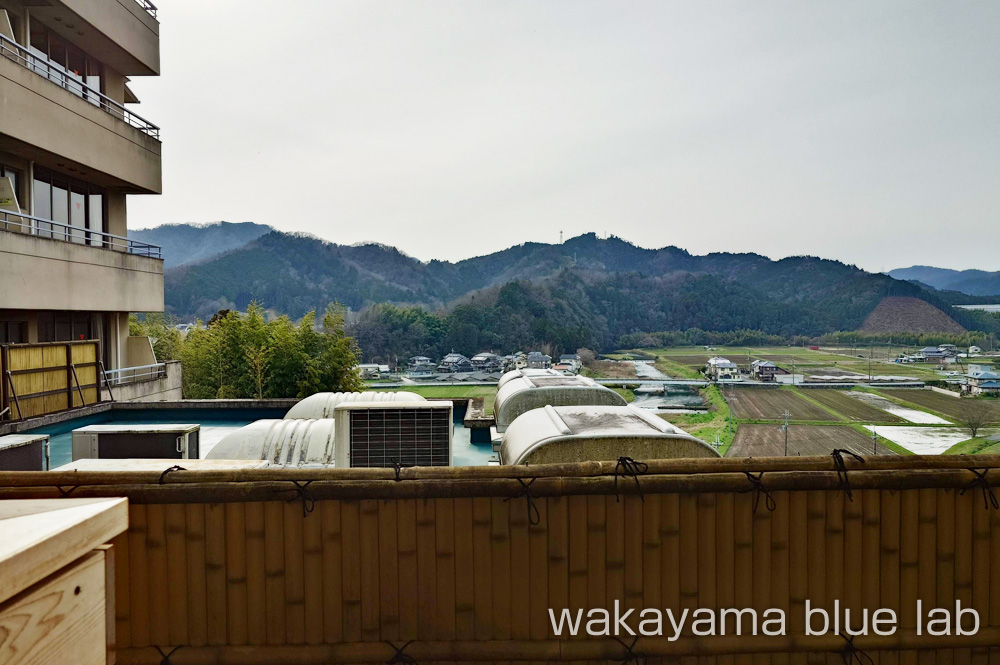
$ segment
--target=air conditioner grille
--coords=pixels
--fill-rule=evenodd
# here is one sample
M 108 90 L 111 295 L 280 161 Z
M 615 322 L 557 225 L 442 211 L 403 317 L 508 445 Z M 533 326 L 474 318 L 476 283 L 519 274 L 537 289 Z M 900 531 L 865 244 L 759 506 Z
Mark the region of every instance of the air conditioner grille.
M 392 467 L 394 460 L 405 466 L 448 466 L 450 459 L 449 438 L 451 429 L 450 412 L 447 408 L 436 409 L 368 409 L 351 411 L 350 430 L 350 458 L 352 467 Z

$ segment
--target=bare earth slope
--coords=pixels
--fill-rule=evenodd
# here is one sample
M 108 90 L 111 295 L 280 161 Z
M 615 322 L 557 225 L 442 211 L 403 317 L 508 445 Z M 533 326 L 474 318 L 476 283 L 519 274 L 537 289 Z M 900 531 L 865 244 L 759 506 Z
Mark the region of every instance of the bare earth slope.
M 924 301 L 914 297 L 885 297 L 866 319 L 860 330 L 864 332 L 877 333 L 909 332 L 914 333 L 961 333 L 966 330 L 943 311 Z

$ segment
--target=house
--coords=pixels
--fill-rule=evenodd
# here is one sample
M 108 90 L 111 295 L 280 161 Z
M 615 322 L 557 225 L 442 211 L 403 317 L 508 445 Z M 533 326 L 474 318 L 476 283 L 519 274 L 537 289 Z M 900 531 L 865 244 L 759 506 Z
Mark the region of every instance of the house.
M 573 353 L 569 354 L 561 354 L 559 358 L 559 364 L 570 365 L 572 373 L 577 373 L 582 367 L 582 363 L 579 354 Z
M 732 380 L 741 378 L 741 374 L 738 366 L 734 363 L 723 357 L 712 357 L 706 362 L 705 374 L 710 378 L 717 381 L 722 380 Z
M 474 371 L 475 369 L 470 360 L 462 354 L 452 351 L 442 359 L 437 368 L 438 373 L 469 373 Z
M 945 358 L 948 354 L 937 347 L 925 347 L 913 355 L 914 357 L 919 362 L 943 363 Z
M 409 359 L 408 364 L 408 371 L 412 372 L 415 367 L 422 365 L 433 365 L 433 361 L 429 357 L 423 356 L 414 356 Z
M 973 345 L 968 348 L 968 353 L 969 355 L 980 354 L 982 353 L 982 349 L 980 347 Z
M 479 371 L 488 372 L 500 371 L 503 367 L 502 360 L 498 355 L 491 352 L 481 352 L 472 357 L 470 361 L 474 368 Z
M 546 369 L 551 367 L 551 357 L 535 350 L 527 354 L 526 363 L 526 367 L 532 369 Z
M 971 395 L 992 394 L 1000 394 L 1000 372 L 994 371 L 992 367 L 988 365 L 973 364 L 969 366 L 969 371 L 964 377 L 963 392 Z
M 779 367 L 774 363 L 770 361 L 760 360 L 754 360 L 750 366 L 750 377 L 761 382 L 774 382 L 777 374 L 788 374 L 789 372 Z
M 159 21 L 140 4 L 100 0 L 95 2 L 2 0 L 0 4 L 0 166 L 0 263 L 4 277 L 0 282 L 0 344 L 91 343 L 79 355 L 94 358 L 109 381 L 117 381 L 131 369 L 157 363 L 148 338 L 129 336 L 129 314 L 165 311 L 162 248 L 130 238 L 127 214 L 135 195 L 159 195 L 162 191 L 160 128 L 136 114 L 130 79 L 160 76 Z M 21 385 L 20 402 L 45 402 L 55 409 L 60 398 L 32 393 Z M 150 389 L 156 400 L 179 398 L 179 386 L 174 396 Z M 101 381 L 93 378 L 83 391 L 99 389 Z M 27 372 L 22 383 L 28 383 L 36 367 L 23 367 Z M 170 364 L 164 373 L 180 372 L 180 366 Z M 120 389 L 116 400 L 131 399 Z M 9 405 L 0 398 L 0 414 Z M 64 400 L 59 409 L 73 407 Z

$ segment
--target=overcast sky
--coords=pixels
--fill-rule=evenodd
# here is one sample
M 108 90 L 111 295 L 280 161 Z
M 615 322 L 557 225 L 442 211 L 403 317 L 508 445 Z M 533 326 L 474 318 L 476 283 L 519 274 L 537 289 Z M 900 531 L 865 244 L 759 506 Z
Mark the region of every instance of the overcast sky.
M 162 77 L 133 80 L 140 114 L 162 127 L 164 195 L 129 197 L 131 228 L 183 222 L 254 221 L 347 244 L 370 240 L 391 244 L 421 259 L 462 259 L 528 241 L 552 242 L 590 231 L 611 233 L 646 247 L 675 245 L 701 255 L 712 251 L 757 252 L 776 258 L 800 253 L 835 258 L 875 271 L 918 264 L 1000 270 L 1000 2 L 861 2 L 478 1 L 293 0 L 277 4 L 244 0 L 162 0 L 160 9 Z

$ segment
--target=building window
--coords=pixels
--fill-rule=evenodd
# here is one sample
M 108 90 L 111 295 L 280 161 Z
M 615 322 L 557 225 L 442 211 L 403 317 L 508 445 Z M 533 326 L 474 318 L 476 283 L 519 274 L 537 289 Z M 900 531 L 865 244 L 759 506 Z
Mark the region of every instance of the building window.
M 102 63 L 35 20 L 30 23 L 29 49 L 35 59 L 34 70 L 73 93 L 97 105 L 101 104 L 99 97 L 96 93 L 103 93 L 104 68 Z
M 37 322 L 39 342 L 60 342 L 93 339 L 91 322 L 93 317 L 88 313 L 60 312 L 44 312 L 38 314 Z
M 27 326 L 25 321 L 6 321 L 0 320 L 0 344 L 17 343 L 27 343 Z
M 19 172 L 0 163 L 0 177 L 7 177 L 12 181 L 13 190 L 18 198 L 18 202 L 19 206 L 23 206 L 24 203 L 21 199 L 20 183 Z
M 103 237 L 97 234 L 106 232 L 106 190 L 80 181 L 69 179 L 36 166 L 34 180 L 34 194 L 35 216 L 62 224 L 71 228 L 38 222 L 38 235 L 102 247 Z

